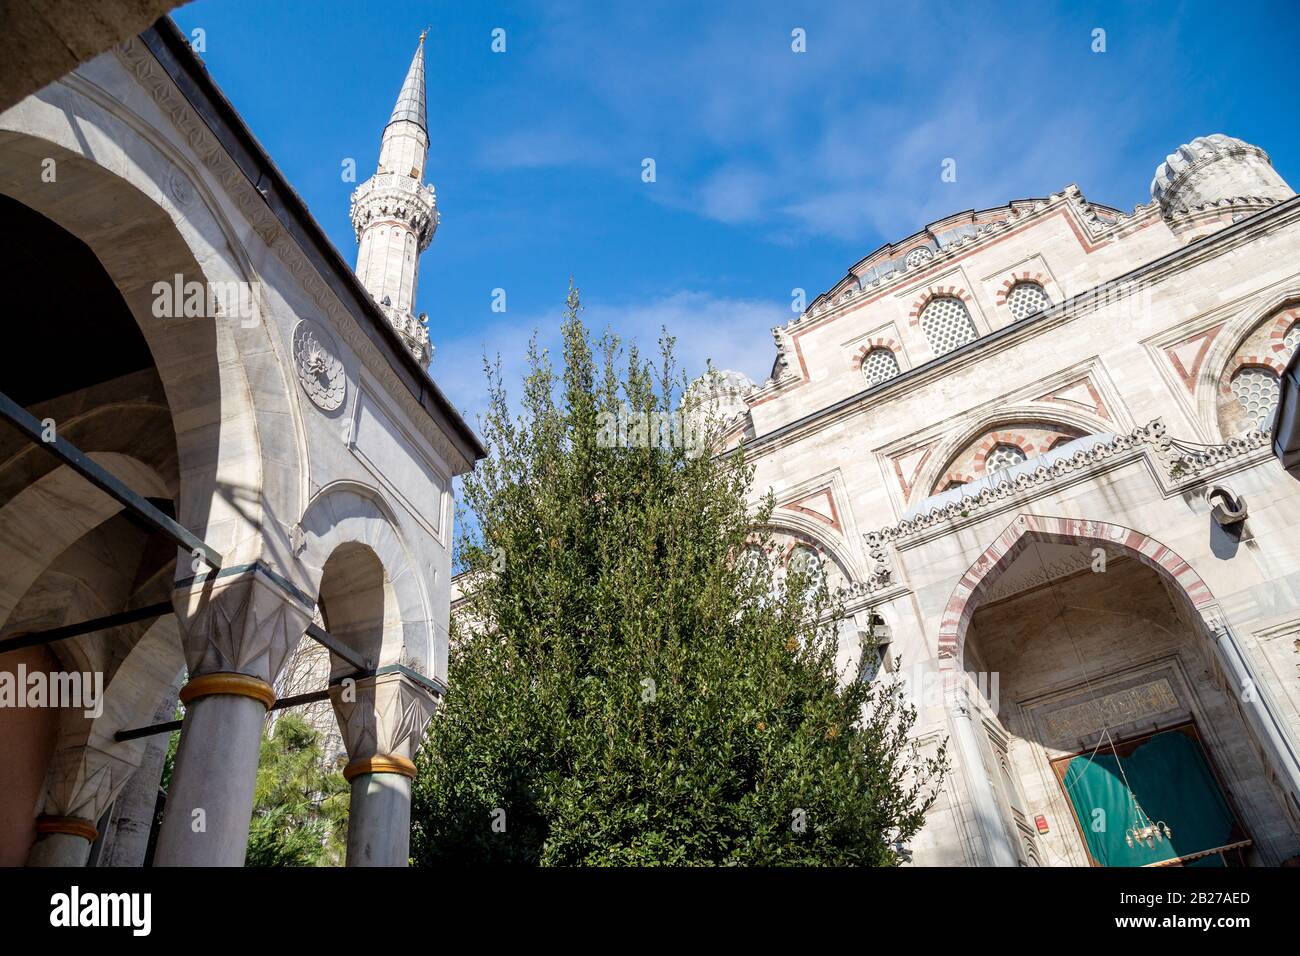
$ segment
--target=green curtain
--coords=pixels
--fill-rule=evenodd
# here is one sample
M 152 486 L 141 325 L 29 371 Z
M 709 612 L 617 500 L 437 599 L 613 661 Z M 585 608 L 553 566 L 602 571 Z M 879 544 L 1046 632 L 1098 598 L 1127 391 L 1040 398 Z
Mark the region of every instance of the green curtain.
M 1093 756 L 1084 755 L 1071 759 L 1062 780 L 1093 858 L 1102 866 L 1143 866 L 1223 846 L 1234 840 L 1235 818 L 1197 740 L 1188 729 L 1176 729 L 1155 734 L 1122 758 L 1123 772 L 1150 821 L 1165 821 L 1172 830 L 1172 837 L 1149 848 L 1144 845 L 1126 846 L 1125 831 L 1134 824 L 1134 810 L 1114 753 L 1102 750 Z M 1212 866 L 1222 862 L 1216 855 L 1200 865 Z

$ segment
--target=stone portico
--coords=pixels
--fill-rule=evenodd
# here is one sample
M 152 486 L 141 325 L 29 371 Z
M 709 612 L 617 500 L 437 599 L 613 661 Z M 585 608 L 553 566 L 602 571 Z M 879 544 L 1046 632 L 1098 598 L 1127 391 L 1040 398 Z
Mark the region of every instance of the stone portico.
M 82 457 L 76 462 L 11 427 L 0 433 L 0 639 L 23 644 L 0 654 L 0 670 L 102 676 L 102 708 L 0 708 L 0 757 L 6 781 L 0 812 L 0 864 L 72 865 L 143 862 L 167 734 L 131 735 L 169 719 L 178 696 L 185 709 L 176 764 L 153 857 L 155 865 L 240 865 L 244 860 L 261 736 L 286 661 L 313 627 L 331 643 L 328 689 L 348 758 L 345 773 L 352 787 L 348 865 L 406 865 L 413 757 L 446 680 L 453 480 L 483 454 L 477 439 L 428 375 L 428 329 L 412 316 L 416 268 L 353 272 L 261 149 L 170 20 L 162 20 L 0 112 L 0 204 L 24 251 L 4 267 L 20 313 L 37 317 L 7 350 L 0 391 Z M 382 158 L 401 152 L 414 203 L 367 201 L 365 250 L 424 251 L 436 222 L 432 189 L 421 182 L 427 138 L 422 38 L 398 96 L 400 112 L 375 139 Z M 46 642 L 40 635 L 101 618 L 105 626 Z M 409 49 L 392 60 L 395 92 Z M 87 472 L 120 489 L 96 487 Z

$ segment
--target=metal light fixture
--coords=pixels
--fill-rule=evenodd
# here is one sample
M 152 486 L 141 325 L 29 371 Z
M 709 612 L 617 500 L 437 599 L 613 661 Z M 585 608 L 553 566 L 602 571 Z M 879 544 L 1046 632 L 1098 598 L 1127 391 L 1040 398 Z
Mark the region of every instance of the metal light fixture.
M 1132 848 L 1137 845 L 1144 845 L 1151 848 L 1172 837 L 1172 829 L 1162 821 L 1152 822 L 1143 809 L 1130 789 L 1134 809 L 1135 825 L 1126 830 L 1125 841 L 1128 847 Z

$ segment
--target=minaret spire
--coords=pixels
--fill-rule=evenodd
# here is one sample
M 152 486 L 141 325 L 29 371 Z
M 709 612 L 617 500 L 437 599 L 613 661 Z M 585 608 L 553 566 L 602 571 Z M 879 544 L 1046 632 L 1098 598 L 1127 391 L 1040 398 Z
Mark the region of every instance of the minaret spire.
M 426 106 L 424 46 L 425 32 L 421 32 L 416 52 L 413 57 L 391 118 L 389 124 L 405 121 L 413 122 L 428 134 Z
M 359 245 L 356 273 L 416 357 L 426 364 L 431 356 L 427 327 L 413 315 L 418 275 L 418 256 L 428 247 L 439 222 L 434 189 L 422 182 L 429 142 L 426 105 L 424 43 L 427 30 L 422 33 L 390 118 L 383 131 L 377 172 L 353 192 L 351 215 Z

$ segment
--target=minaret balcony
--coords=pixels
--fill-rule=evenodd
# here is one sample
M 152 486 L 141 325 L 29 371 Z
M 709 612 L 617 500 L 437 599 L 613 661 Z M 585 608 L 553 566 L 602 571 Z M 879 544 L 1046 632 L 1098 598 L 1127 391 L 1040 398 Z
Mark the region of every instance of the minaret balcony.
M 418 179 L 393 172 L 379 172 L 358 186 L 352 195 L 350 214 L 358 241 L 371 224 L 382 221 L 396 221 L 408 225 L 418 236 L 420 253 L 425 250 L 432 238 L 440 219 L 436 204 L 436 194 L 432 186 L 421 183 Z

